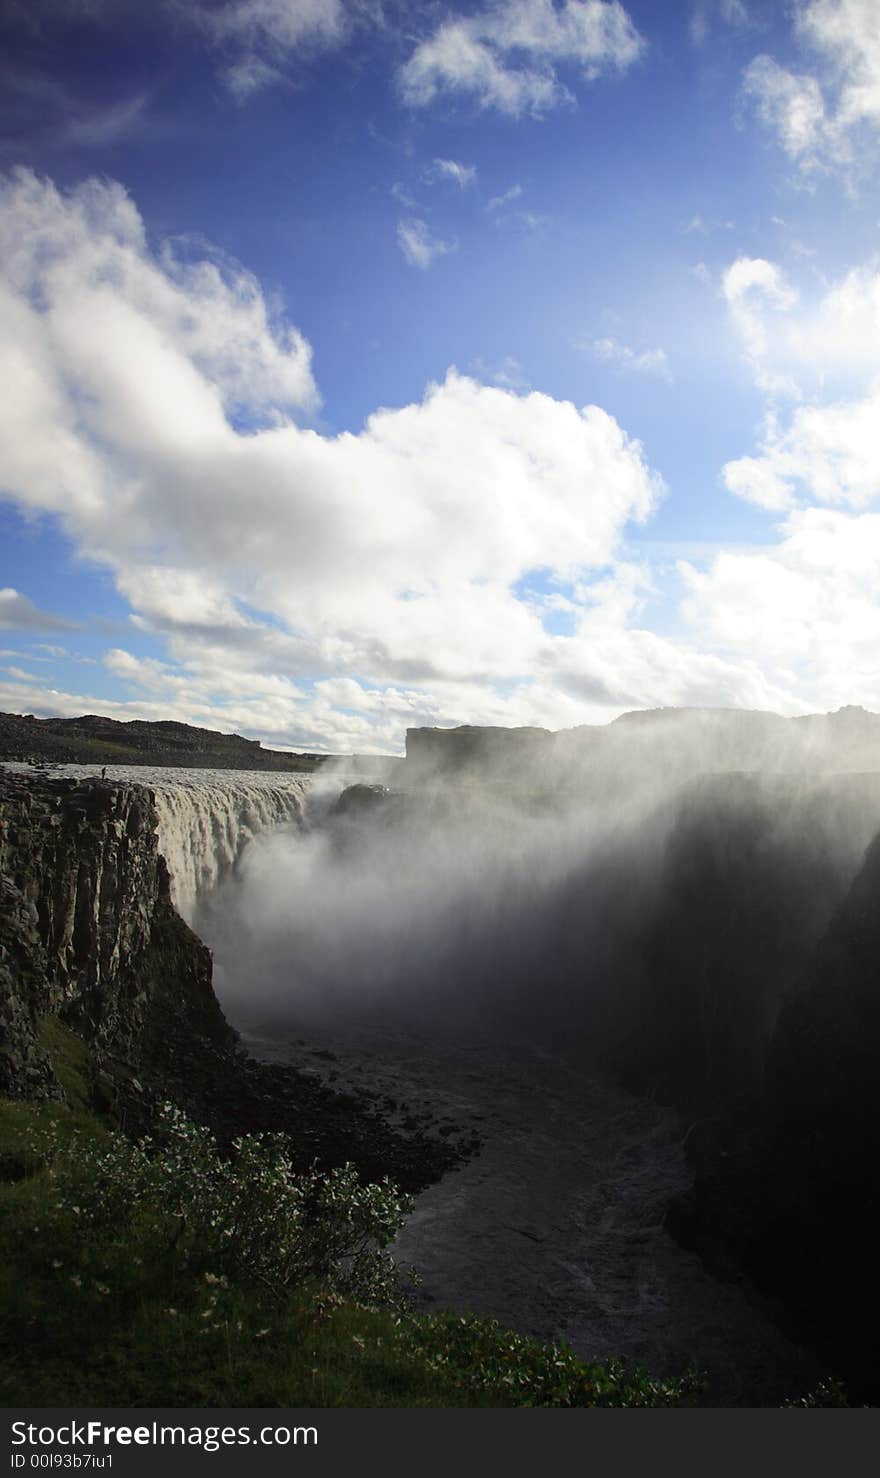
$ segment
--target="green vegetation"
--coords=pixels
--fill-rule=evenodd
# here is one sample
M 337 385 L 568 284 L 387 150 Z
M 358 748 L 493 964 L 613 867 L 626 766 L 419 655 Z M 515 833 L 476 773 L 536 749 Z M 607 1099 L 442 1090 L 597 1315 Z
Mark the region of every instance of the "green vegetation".
M 45 1023 L 42 1037 L 62 1074 L 71 1105 L 0 1102 L 0 1303 L 5 1315 L 0 1357 L 0 1402 L 7 1405 L 284 1406 L 665 1406 L 694 1403 L 701 1385 L 695 1375 L 661 1382 L 613 1361 L 595 1365 L 507 1330 L 490 1319 L 450 1314 L 415 1316 L 388 1251 L 408 1204 L 389 1182 L 364 1187 L 349 1165 L 324 1175 L 294 1171 L 281 1136 L 247 1136 L 226 1157 L 209 1134 L 167 1104 L 151 1137 L 135 1143 L 102 1123 L 87 1107 L 91 1070 L 87 1049 L 55 1022 Z
M 92 1055 L 84 1042 L 60 1022 L 56 1016 L 47 1015 L 40 1021 L 39 1034 L 40 1042 L 50 1056 L 54 1074 L 63 1089 L 67 1105 L 74 1110 L 88 1110 L 92 1104 L 94 1071 Z
M 846 1386 L 841 1379 L 831 1376 L 821 1381 L 812 1391 L 797 1399 L 785 1402 L 785 1407 L 791 1409 L 840 1408 L 849 1408 L 851 1404 Z

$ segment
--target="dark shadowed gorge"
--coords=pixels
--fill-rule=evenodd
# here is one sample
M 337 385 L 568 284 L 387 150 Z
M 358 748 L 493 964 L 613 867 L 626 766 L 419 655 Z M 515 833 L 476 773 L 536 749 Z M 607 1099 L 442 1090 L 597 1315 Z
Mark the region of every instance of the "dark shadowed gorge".
M 671 1375 L 692 1360 L 708 1372 L 710 1401 L 774 1405 L 830 1372 L 844 1377 L 859 1400 L 880 1391 L 875 1339 L 860 1311 L 876 1304 L 879 1001 L 880 718 L 857 709 L 806 719 L 700 710 L 631 715 L 600 730 L 411 730 L 405 763 L 376 781 L 336 761 L 311 778 L 142 771 L 147 788 L 115 770 L 107 781 L 5 773 L 0 810 L 0 869 L 4 873 L 3 1092 L 17 1096 L 59 1095 L 39 1032 L 49 1014 L 88 1039 L 96 1054 L 94 1093 L 135 1122 L 163 1092 L 230 1134 L 243 1128 L 288 1127 L 302 1157 L 349 1158 L 423 1192 L 398 1247 L 425 1275 L 423 1303 L 487 1311 L 542 1339 L 565 1339 L 589 1359 L 617 1353 Z

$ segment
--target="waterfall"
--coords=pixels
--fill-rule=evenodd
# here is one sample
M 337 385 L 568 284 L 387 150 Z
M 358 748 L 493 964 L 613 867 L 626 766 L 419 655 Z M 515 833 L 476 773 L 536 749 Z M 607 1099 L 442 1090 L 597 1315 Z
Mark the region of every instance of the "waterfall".
M 262 831 L 283 823 L 304 826 L 306 805 L 317 815 L 330 804 L 345 783 L 338 775 L 326 776 L 288 772 L 275 773 L 148 766 L 110 765 L 103 767 L 108 781 L 133 782 L 147 787 L 155 794 L 159 849 L 167 862 L 171 878 L 172 901 L 183 917 L 192 924 L 197 903 L 237 861 L 248 843 Z M 96 765 L 52 765 L 51 774 L 56 777 L 93 778 L 101 771 Z M 4 768 L 28 773 L 30 765 L 6 761 Z
M 282 822 L 302 826 L 310 777 L 293 774 L 267 774 L 252 772 L 153 770 L 147 782 L 156 794 L 159 846 L 169 867 L 173 902 L 184 918 L 191 923 L 198 898 L 216 885 L 223 874 L 236 863 L 247 844 L 259 833 Z

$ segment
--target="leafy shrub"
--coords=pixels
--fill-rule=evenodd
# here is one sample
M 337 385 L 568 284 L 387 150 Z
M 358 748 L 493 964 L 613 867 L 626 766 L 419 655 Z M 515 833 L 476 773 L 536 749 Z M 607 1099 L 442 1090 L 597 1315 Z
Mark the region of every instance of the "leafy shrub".
M 286 1142 L 279 1136 L 247 1136 L 225 1157 L 209 1133 L 166 1104 L 152 1136 L 133 1143 L 88 1117 L 59 1106 L 0 1104 L 0 1143 L 19 1154 L 24 1176 L 0 1186 L 0 1302 L 5 1314 L 0 1343 L 0 1404 L 196 1406 L 672 1406 L 693 1404 L 700 1388 L 696 1376 L 657 1380 L 618 1361 L 582 1362 L 569 1349 L 540 1344 L 487 1319 L 451 1313 L 417 1316 L 408 1304 L 387 1250 L 409 1205 L 389 1183 L 361 1186 L 350 1165 L 325 1175 L 294 1172 Z
M 823 1379 L 812 1391 L 797 1399 L 784 1402 L 785 1408 L 801 1408 L 805 1409 L 824 1408 L 848 1408 L 850 1404 L 848 1393 L 845 1385 L 838 1377 L 830 1376 Z
M 402 1299 L 402 1283 L 388 1249 L 412 1204 L 388 1181 L 363 1186 L 350 1163 L 326 1173 L 295 1171 L 284 1135 L 248 1135 L 235 1141 L 231 1156 L 222 1155 L 211 1132 L 192 1123 L 172 1104 L 163 1105 L 154 1134 L 133 1143 L 117 1132 L 96 1143 L 77 1134 L 62 1140 L 51 1126 L 31 1135 L 30 1154 L 49 1163 L 51 1225 L 43 1228 L 55 1241 L 67 1225 L 82 1251 L 121 1248 L 135 1241 L 152 1257 L 180 1259 L 195 1271 L 205 1270 L 239 1284 L 256 1283 L 279 1300 L 293 1287 L 312 1282 L 357 1302 L 394 1304 Z
M 660 1407 L 696 1404 L 704 1386 L 703 1377 L 692 1368 L 679 1377 L 657 1378 L 616 1358 L 598 1362 L 584 1361 L 567 1346 L 545 1344 L 509 1329 L 496 1320 L 479 1315 L 444 1312 L 407 1323 L 412 1349 L 447 1383 L 499 1405 L 573 1407 Z

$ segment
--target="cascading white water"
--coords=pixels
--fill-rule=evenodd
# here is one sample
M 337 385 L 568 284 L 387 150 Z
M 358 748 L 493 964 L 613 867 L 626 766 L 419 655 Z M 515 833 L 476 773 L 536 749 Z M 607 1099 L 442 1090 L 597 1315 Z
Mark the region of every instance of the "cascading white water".
M 173 901 L 184 918 L 191 923 L 199 896 L 208 892 L 235 863 L 249 842 L 258 834 L 280 823 L 302 825 L 310 777 L 294 775 L 267 775 L 256 772 L 200 771 L 169 770 L 151 773 L 148 783 L 156 794 L 159 845 L 169 867 Z
M 318 811 L 331 800 L 345 782 L 305 774 L 115 765 L 104 767 L 108 780 L 129 781 L 148 787 L 156 796 L 159 848 L 169 867 L 173 903 L 187 922 L 192 923 L 198 901 L 235 865 L 248 843 L 263 831 L 280 824 L 304 825 L 307 800 L 314 800 Z M 90 779 L 100 772 L 96 765 L 53 765 L 52 776 Z M 29 765 L 9 763 L 10 769 L 28 771 Z

